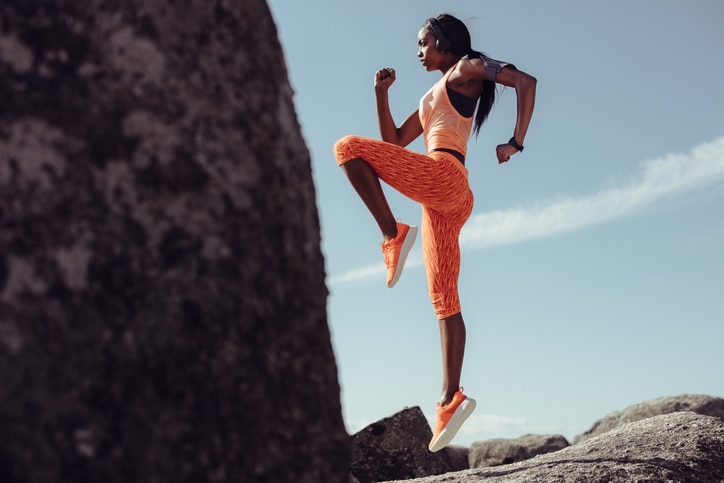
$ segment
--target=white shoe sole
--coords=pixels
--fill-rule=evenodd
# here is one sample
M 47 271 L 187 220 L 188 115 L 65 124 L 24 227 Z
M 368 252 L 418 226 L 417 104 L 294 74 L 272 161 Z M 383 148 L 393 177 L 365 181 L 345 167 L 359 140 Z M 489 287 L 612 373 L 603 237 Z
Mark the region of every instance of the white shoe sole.
M 406 259 L 416 239 L 418 228 L 417 226 L 410 226 L 401 249 L 396 271 L 392 279 L 388 285 L 391 289 L 398 281 L 402 273 Z
M 436 440 L 430 444 L 429 449 L 432 452 L 436 452 L 442 449 L 450 443 L 467 418 L 471 415 L 476 406 L 475 400 L 468 397 L 460 405 L 456 410 L 446 426 L 441 432 Z

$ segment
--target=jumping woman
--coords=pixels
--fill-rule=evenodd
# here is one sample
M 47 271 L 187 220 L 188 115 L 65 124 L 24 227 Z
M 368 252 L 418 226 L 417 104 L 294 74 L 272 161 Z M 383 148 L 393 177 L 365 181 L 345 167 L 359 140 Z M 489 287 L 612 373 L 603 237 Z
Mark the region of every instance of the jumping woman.
M 355 136 L 346 136 L 336 143 L 334 149 L 337 162 L 373 216 L 382 233 L 382 251 L 388 272 L 387 285 L 391 288 L 400 277 L 407 256 L 416 238 L 417 227 L 396 221 L 382 190 L 380 180 L 422 205 L 421 236 L 430 298 L 439 322 L 443 368 L 442 394 L 437 406 L 437 421 L 429 448 L 433 453 L 448 445 L 475 407 L 475 401 L 464 395 L 460 383 L 466 336 L 458 292 L 460 264 L 459 233 L 472 211 L 473 195 L 469 186 L 465 158 L 471 132 L 477 133 L 490 112 L 495 101 L 496 83 L 514 88 L 517 96 L 517 117 L 512 138 L 496 148 L 498 163 L 505 163 L 516 153 L 521 152 L 534 107 L 537 80 L 511 64 L 494 60 L 472 49 L 469 31 L 463 22 L 447 13 L 426 20 L 418 35 L 418 57 L 427 71 L 440 71 L 443 77 L 421 98 L 418 108 L 398 127 L 391 116 L 387 92 L 396 79 L 394 68 L 382 68 L 375 73 L 374 86 L 381 141 Z M 403 148 L 422 134 L 427 156 Z

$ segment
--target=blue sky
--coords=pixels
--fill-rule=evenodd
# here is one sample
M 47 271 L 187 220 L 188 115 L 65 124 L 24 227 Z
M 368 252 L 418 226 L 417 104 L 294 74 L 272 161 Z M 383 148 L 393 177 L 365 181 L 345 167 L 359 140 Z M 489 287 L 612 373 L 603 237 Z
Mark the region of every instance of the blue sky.
M 573 438 L 602 416 L 648 399 L 694 392 L 724 397 L 724 53 L 724 3 L 717 0 L 687 2 L 659 0 L 590 2 L 568 1 L 321 1 L 271 0 L 270 4 L 283 46 L 299 121 L 312 157 L 329 289 L 328 315 L 339 371 L 344 416 L 350 433 L 406 407 L 419 406 L 431 419 L 440 394 L 441 362 L 437 321 L 429 303 L 419 239 L 400 281 L 393 289 L 386 288 L 378 228 L 333 160 L 332 145 L 346 133 L 378 138 L 372 78 L 379 67 L 395 67 L 398 79 L 390 90 L 391 110 L 398 124 L 417 107 L 417 101 L 441 74 L 427 73 L 416 58 L 417 32 L 427 17 L 446 11 L 467 22 L 476 49 L 516 65 L 539 79 L 536 108 L 525 144 L 526 150 L 501 167 L 495 160 L 495 145 L 509 140 L 515 123 L 515 91 L 505 89 L 478 139 L 471 139 L 466 163 L 477 204 L 462 234 L 461 299 L 469 336 L 462 384 L 479 406 L 453 443 L 466 445 L 489 438 L 551 433 Z M 386 188 L 394 214 L 407 223 L 420 224 L 420 206 Z M 423 152 L 419 139 L 408 148 Z

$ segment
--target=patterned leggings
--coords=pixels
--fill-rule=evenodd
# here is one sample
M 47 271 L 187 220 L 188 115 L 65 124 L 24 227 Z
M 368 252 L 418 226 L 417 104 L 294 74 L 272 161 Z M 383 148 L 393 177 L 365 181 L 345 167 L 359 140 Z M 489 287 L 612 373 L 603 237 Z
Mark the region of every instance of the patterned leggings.
M 473 195 L 469 187 L 466 168 L 452 154 L 438 151 L 426 156 L 386 142 L 355 136 L 347 136 L 337 141 L 334 148 L 335 158 L 340 166 L 351 159 L 360 158 L 369 164 L 383 181 L 404 195 L 422 205 L 422 220 L 421 224 L 422 246 L 427 275 L 430 298 L 437 317 L 442 319 L 461 312 L 458 290 L 458 282 L 460 267 L 459 232 L 471 213 L 473 205 Z

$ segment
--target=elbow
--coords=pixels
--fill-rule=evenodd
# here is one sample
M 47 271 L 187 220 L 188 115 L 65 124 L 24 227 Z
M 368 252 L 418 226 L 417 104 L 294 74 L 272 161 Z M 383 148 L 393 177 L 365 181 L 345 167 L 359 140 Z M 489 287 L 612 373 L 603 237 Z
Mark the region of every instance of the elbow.
M 522 80 L 522 85 L 521 87 L 525 89 L 529 89 L 535 91 L 537 84 L 537 78 L 533 76 L 526 74 Z
M 537 80 L 535 77 L 525 74 L 519 81 L 515 86 L 516 90 L 518 94 L 527 98 L 534 99 L 535 97 L 537 85 Z

